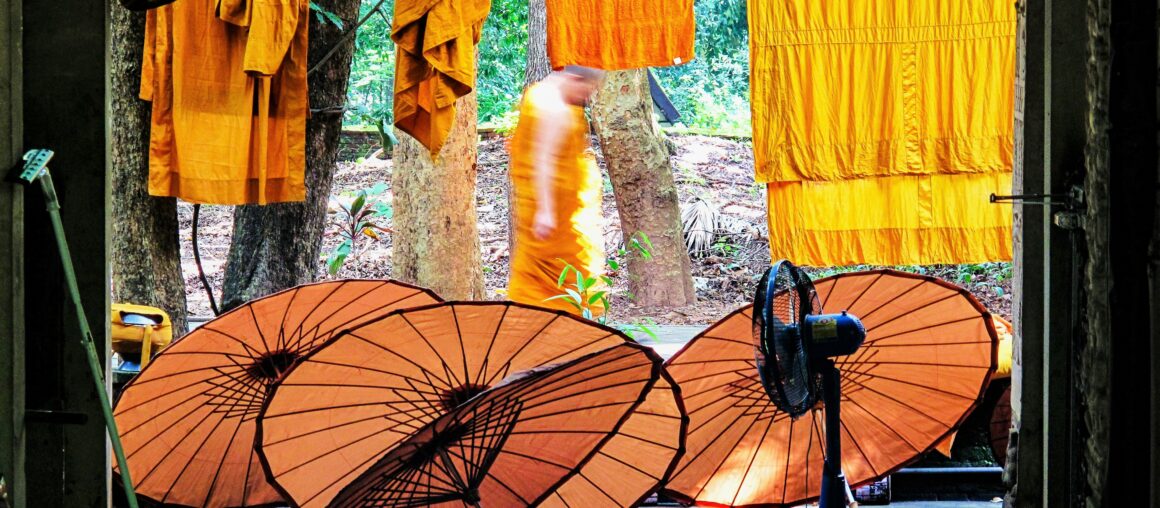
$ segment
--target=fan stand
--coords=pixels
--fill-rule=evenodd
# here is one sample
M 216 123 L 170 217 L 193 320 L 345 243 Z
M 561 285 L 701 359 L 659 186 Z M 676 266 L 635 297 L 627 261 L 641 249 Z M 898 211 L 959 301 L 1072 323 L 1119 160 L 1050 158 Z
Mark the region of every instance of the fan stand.
M 840 372 L 832 360 L 825 360 L 817 363 L 823 378 L 823 397 L 825 413 L 826 441 L 826 449 L 819 503 L 819 508 L 845 508 L 847 499 L 847 484 L 841 468 L 841 434 L 840 403 Z

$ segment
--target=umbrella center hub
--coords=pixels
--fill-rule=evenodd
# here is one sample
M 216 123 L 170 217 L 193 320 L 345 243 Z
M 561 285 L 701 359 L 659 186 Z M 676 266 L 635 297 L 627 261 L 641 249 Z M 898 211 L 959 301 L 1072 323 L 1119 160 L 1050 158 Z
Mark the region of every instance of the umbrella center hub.
M 465 403 L 471 399 L 487 390 L 489 386 L 478 384 L 465 384 L 458 387 L 442 391 L 440 399 L 444 409 L 449 411 Z
M 277 379 L 294 365 L 300 357 L 298 353 L 290 351 L 275 351 L 261 355 L 249 369 L 251 375 L 264 381 L 272 382 Z

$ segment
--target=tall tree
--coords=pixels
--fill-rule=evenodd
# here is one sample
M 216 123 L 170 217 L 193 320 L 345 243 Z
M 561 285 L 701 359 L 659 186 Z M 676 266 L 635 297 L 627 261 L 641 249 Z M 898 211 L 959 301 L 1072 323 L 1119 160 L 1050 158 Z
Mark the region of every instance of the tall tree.
M 344 29 L 330 22 L 310 22 L 308 68 L 314 70 L 309 79 L 309 98 L 312 114 L 306 125 L 306 201 L 301 203 L 283 203 L 264 206 L 249 205 L 236 208 L 234 219 L 233 238 L 227 261 L 223 293 L 223 310 L 235 307 L 249 300 L 312 281 L 317 273 L 328 200 L 336 166 L 338 144 L 354 46 L 345 38 L 346 30 L 354 30 L 360 6 L 359 0 L 317 0 L 317 5 L 341 19 Z M 332 49 L 336 50 L 326 60 L 322 60 Z
M 636 251 L 628 264 L 630 290 L 638 303 L 649 306 L 678 307 L 693 303 L 695 299 L 688 252 L 683 241 L 678 196 L 672 173 L 670 155 L 662 141 L 662 135 L 652 116 L 653 109 L 647 76 L 644 70 L 610 72 L 594 103 L 592 113 L 614 192 L 625 241 L 638 233 L 644 233 L 652 242 L 652 259 L 644 262 Z
M 111 144 L 113 234 L 112 243 L 112 288 L 114 301 L 155 306 L 170 314 L 176 336 L 182 335 L 187 328 L 187 317 L 185 287 L 181 269 L 176 199 L 149 196 L 147 191 L 150 120 L 150 104 L 139 99 L 145 14 L 113 7 L 110 11 L 110 44 L 109 55 Z
M 529 13 L 528 18 L 528 48 L 526 54 L 525 85 L 529 85 L 546 77 L 551 71 L 551 66 L 547 52 L 547 23 L 546 0 L 528 0 Z
M 396 131 L 399 142 L 394 151 L 392 181 L 394 213 L 393 224 L 393 277 L 430 288 L 444 298 L 462 300 L 484 299 L 482 263 L 476 211 L 477 102 L 475 92 L 458 99 L 455 122 L 445 145 L 434 160 L 427 148 L 402 131 Z

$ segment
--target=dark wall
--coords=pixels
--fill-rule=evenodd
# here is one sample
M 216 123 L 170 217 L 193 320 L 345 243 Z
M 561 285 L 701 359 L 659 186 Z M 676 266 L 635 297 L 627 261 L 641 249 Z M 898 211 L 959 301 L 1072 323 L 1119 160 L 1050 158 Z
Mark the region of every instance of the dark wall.
M 98 341 L 97 351 L 110 351 L 106 331 L 109 314 L 107 252 L 108 181 L 106 167 L 105 73 L 106 19 L 105 3 L 98 0 L 24 0 L 23 5 L 23 116 L 24 148 L 49 148 L 57 153 L 50 167 L 61 201 L 63 221 L 87 315 Z M 64 287 L 61 265 L 41 193 L 35 189 L 25 193 L 25 242 L 26 401 L 28 408 L 82 412 L 89 417 L 86 425 L 65 425 L 29 422 L 26 427 L 27 456 L 26 471 L 29 506 L 94 507 L 107 505 L 109 463 L 102 415 L 80 338 L 76 316 Z
M 1159 163 L 1157 151 L 1157 2 L 1144 0 L 1118 0 L 1111 4 L 1110 31 L 1112 52 L 1108 101 L 1108 184 L 1110 211 L 1109 250 L 1106 254 L 1111 270 L 1111 290 L 1109 295 L 1111 340 L 1111 408 L 1104 506 L 1125 506 L 1147 495 L 1147 491 L 1136 491 L 1136 487 L 1160 481 L 1149 473 L 1149 442 L 1151 434 L 1160 431 L 1150 423 L 1150 400 L 1160 395 L 1150 390 L 1150 313 L 1148 279 L 1149 251 L 1157 206 L 1157 168 Z

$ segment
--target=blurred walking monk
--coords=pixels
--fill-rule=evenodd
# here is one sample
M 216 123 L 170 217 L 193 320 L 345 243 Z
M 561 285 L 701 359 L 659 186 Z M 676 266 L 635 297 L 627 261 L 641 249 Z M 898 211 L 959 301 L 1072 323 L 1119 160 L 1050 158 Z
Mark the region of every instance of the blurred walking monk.
M 600 85 L 605 72 L 587 67 L 569 66 L 555 72 L 527 89 L 521 103 L 519 120 L 511 144 L 511 175 L 514 191 L 512 209 L 515 214 L 515 242 L 508 291 L 512 301 L 580 313 L 570 302 L 562 300 L 545 301 L 565 291 L 556 284 L 567 263 L 582 271 L 585 277 L 595 277 L 603 272 L 604 264 L 601 223 L 602 178 L 588 145 L 589 126 L 584 111 L 584 106 Z M 596 316 L 605 311 L 600 302 L 593 302 L 592 311 Z M 569 274 L 569 280 L 574 280 L 575 274 Z

